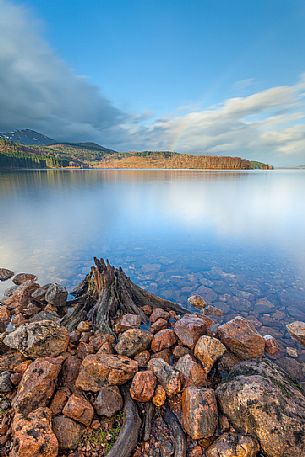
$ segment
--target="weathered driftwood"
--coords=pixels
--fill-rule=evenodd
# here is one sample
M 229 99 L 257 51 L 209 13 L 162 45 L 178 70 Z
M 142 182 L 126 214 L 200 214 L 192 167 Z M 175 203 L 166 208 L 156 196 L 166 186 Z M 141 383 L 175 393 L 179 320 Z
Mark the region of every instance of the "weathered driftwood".
M 111 266 L 109 262 L 95 257 L 94 260 L 95 265 L 91 268 L 91 272 L 87 275 L 83 282 L 74 290 L 75 299 L 71 302 L 75 307 L 74 311 L 63 318 L 61 323 L 71 330 L 75 328 L 83 320 L 91 320 L 95 329 L 99 329 L 103 332 L 112 332 L 110 322 L 110 320 L 119 314 L 132 313 L 140 315 L 143 323 L 147 319 L 141 308 L 148 304 L 154 308 L 159 307 L 168 310 L 173 310 L 181 314 L 187 312 L 179 304 L 160 298 L 146 291 L 132 282 L 126 275 L 122 269 Z
M 119 435 L 114 445 L 111 449 L 107 456 L 108 457 L 130 457 L 137 445 L 138 437 L 141 425 L 141 420 L 139 416 L 137 406 L 130 396 L 129 390 L 127 387 L 122 389 L 125 402 L 124 409 L 124 419 L 122 427 Z

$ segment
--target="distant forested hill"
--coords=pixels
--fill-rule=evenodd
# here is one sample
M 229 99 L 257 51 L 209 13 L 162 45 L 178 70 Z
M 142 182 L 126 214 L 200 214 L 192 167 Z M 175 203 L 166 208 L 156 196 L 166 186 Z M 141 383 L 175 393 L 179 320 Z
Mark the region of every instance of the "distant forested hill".
M 0 169 L 33 169 L 37 168 L 41 169 L 52 168 L 72 167 L 83 168 L 150 168 L 173 169 L 271 169 L 271 166 L 259 162 L 251 161 L 237 157 L 204 155 L 181 154 L 169 151 L 152 151 L 121 153 L 117 152 L 94 143 L 66 143 L 42 145 L 30 145 L 18 144 L 0 136 Z

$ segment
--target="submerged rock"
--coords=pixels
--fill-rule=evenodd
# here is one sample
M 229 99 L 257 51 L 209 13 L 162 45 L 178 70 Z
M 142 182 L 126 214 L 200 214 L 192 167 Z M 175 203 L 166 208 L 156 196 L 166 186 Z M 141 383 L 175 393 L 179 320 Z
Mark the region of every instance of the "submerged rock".
M 218 327 L 217 335 L 221 341 L 229 350 L 242 359 L 247 359 L 259 357 L 263 355 L 265 347 L 265 340 L 256 330 L 252 323 L 239 315 L 225 324 Z
M 69 338 L 68 332 L 65 328 L 50 320 L 44 320 L 26 324 L 20 325 L 16 330 L 9 334 L 4 339 L 4 344 L 11 348 L 16 349 L 26 356 L 33 357 L 46 357 L 44 356 L 56 357 L 67 349 Z
M 269 457 L 302 457 L 305 447 L 305 434 L 304 430 L 305 416 L 305 397 L 283 371 L 270 361 L 245 361 L 235 366 L 230 375 L 229 381 L 219 386 L 216 390 L 216 394 L 221 409 L 236 429 L 244 433 L 248 433 L 257 438 L 265 454 Z

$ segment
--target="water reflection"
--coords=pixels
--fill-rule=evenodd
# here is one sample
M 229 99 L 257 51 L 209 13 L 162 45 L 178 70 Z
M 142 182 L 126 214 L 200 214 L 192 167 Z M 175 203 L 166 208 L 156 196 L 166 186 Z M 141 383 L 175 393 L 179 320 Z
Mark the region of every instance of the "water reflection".
M 19 271 L 25 270 L 38 274 L 41 281 L 59 280 L 70 287 L 88 270 L 93 255 L 109 257 L 112 262 L 123 266 L 136 281 L 153 292 L 184 302 L 190 293 L 206 286 L 211 299 L 223 307 L 228 315 L 238 312 L 254 315 L 253 306 L 258 297 L 265 297 L 274 302 L 278 310 L 284 310 L 287 320 L 304 317 L 305 301 L 305 171 L 291 171 L 229 172 L 124 170 L 50 171 L 0 173 L 0 265 Z M 0 293 L 7 286 L 0 284 Z M 226 293 L 230 299 L 223 298 Z M 272 328 L 277 329 L 273 321 Z

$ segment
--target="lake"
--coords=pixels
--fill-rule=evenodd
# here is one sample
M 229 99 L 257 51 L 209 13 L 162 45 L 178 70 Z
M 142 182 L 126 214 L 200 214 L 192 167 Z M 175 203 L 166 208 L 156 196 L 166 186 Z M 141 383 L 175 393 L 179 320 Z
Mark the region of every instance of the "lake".
M 16 272 L 32 272 L 38 275 L 40 283 L 55 281 L 60 282 L 70 289 L 88 272 L 94 255 L 108 258 L 112 264 L 122 266 L 136 283 L 161 296 L 186 304 L 187 297 L 194 293 L 200 293 L 210 302 L 224 310 L 226 319 L 238 314 L 259 319 L 258 325 L 264 333 L 270 333 L 280 338 L 283 344 L 297 348 L 299 361 L 305 361 L 305 354 L 286 333 L 285 324 L 295 320 L 305 320 L 305 170 L 244 171 L 120 170 L 49 170 L 36 171 L 0 172 L 0 266 L 12 269 Z M 266 299 L 272 304 L 255 306 L 260 298 Z M 0 295 L 11 283 L 0 283 Z M 290 364 L 296 362 L 290 357 Z

